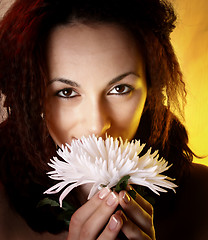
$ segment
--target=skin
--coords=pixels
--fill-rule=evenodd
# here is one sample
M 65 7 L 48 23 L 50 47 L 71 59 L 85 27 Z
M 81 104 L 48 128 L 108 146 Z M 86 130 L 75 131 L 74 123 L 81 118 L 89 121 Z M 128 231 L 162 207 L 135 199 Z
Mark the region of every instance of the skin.
M 78 138 L 92 134 L 105 137 L 106 133 L 114 137 L 120 136 L 124 139 L 132 139 L 137 129 L 146 98 L 147 92 L 143 60 L 139 50 L 132 36 L 120 28 L 111 25 L 105 26 L 99 26 L 97 25 L 89 26 L 78 24 L 74 26 L 64 26 L 55 28 L 49 39 L 48 52 L 49 81 L 47 87 L 46 112 L 45 112 L 48 128 L 53 139 L 58 145 L 70 142 L 74 138 Z
M 116 137 L 121 136 L 124 140 L 127 139 L 131 140 L 136 132 L 142 114 L 147 94 L 147 90 L 145 76 L 145 65 L 138 45 L 131 34 L 120 27 L 115 25 L 105 24 L 99 25 L 97 24 L 85 25 L 77 23 L 73 25 L 58 26 L 51 33 L 49 37 L 47 53 L 49 76 L 46 92 L 45 111 L 45 117 L 48 129 L 55 143 L 60 145 L 75 139 L 92 134 L 103 137 L 107 134 Z M 152 206 L 137 194 L 135 201 L 128 195 L 127 191 L 123 191 L 117 194 L 106 188 L 104 188 L 92 198 L 88 201 L 83 201 L 83 205 L 77 210 L 70 221 L 69 232 L 67 240 L 89 239 L 103 239 L 107 240 L 116 239 L 119 232 L 122 231 L 128 239 L 155 239 Z M 87 187 L 80 190 L 80 197 L 89 193 Z M 119 204 L 123 210 L 115 211 Z

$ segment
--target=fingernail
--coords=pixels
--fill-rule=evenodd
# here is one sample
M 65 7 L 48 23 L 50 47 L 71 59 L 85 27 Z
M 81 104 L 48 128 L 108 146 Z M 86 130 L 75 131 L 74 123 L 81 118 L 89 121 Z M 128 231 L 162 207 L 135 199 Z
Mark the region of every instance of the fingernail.
M 133 187 L 132 189 L 131 185 L 128 184 L 126 188 L 127 191 L 133 190 Z
M 114 216 L 110 219 L 109 228 L 111 230 L 115 230 L 119 222 L 119 220 Z
M 126 192 L 124 192 L 123 195 L 123 197 L 122 197 L 125 203 L 128 204 L 130 202 L 130 198 Z
M 108 206 L 112 206 L 117 200 L 117 196 L 112 192 L 109 196 L 106 203 L 107 203 Z
M 109 194 L 110 190 L 108 187 L 103 188 L 100 192 L 99 195 L 98 195 L 101 200 L 103 199 Z

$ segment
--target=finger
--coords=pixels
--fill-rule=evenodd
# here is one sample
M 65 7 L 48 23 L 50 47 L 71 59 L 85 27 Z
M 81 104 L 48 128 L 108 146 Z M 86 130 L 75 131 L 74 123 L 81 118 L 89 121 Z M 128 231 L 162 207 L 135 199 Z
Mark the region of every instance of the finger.
M 82 239 L 86 239 L 88 240 L 95 239 L 104 227 L 113 213 L 116 209 L 118 205 L 119 201 L 118 200 L 118 194 L 113 192 L 112 192 L 106 197 L 108 198 L 104 199 L 102 203 L 96 210 L 88 219 L 84 224 L 82 227 L 80 235 L 81 240 Z M 112 224 L 111 225 L 115 224 L 115 222 L 116 218 L 112 218 L 114 219 L 111 219 Z
M 137 202 L 132 198 L 130 196 L 126 191 L 121 191 L 119 194 L 119 202 L 125 213 L 132 222 L 141 228 L 141 230 L 150 236 L 153 236 L 154 230 L 153 223 L 153 219 Z
M 70 221 L 68 239 L 72 239 L 75 240 L 79 238 L 79 235 L 83 225 L 87 220 L 96 210 L 102 203 L 105 198 L 107 198 L 107 197 L 111 191 L 109 188 L 104 188 L 96 194 L 88 201 L 77 210 L 72 216 Z
M 123 223 L 122 227 L 122 231 L 129 240 L 133 239 L 146 240 L 151 240 L 152 238 L 145 233 L 135 224 L 129 219 L 126 217 L 124 213 L 121 210 L 116 213 L 116 214 L 122 218 Z
M 98 238 L 98 240 L 104 240 L 109 239 L 107 240 L 112 240 L 116 239 L 116 238 L 120 231 L 122 227 L 123 223 L 122 219 L 119 215 L 113 214 L 115 215 L 112 215 L 109 221 L 109 222 L 102 233 Z
M 153 214 L 153 209 L 152 205 L 139 194 L 136 191 L 131 185 L 128 185 L 126 190 L 128 191 L 126 192 L 130 191 L 134 191 L 136 195 L 135 200 L 152 218 Z

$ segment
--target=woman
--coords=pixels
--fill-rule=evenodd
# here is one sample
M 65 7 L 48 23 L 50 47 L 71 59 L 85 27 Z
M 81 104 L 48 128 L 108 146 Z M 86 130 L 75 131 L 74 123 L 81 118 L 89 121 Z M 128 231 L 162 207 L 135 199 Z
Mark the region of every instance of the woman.
M 179 65 L 170 42 L 169 36 L 174 27 L 175 17 L 173 10 L 168 2 L 155 0 L 106 1 L 30 0 L 18 0 L 5 16 L 0 25 L 1 57 L 0 88 L 6 99 L 4 104 L 8 111 L 8 119 L 1 124 L 1 166 L 0 170 L 1 188 L 1 209 L 7 209 L 1 212 L 1 239 L 123 239 L 208 239 L 206 214 L 208 209 L 200 202 L 208 200 L 206 181 L 208 171 L 206 167 L 192 164 L 193 153 L 188 146 L 188 138 L 185 128 L 171 111 L 176 110 L 182 113 L 179 97 L 184 101 L 186 92 Z M 74 190 L 67 200 L 78 209 L 73 213 L 67 232 L 63 222 L 57 216 L 61 210 L 53 207 L 38 208 L 38 203 L 44 198 L 43 193 L 52 183 L 46 175 L 49 159 L 55 155 L 57 145 L 92 134 L 105 137 L 106 133 L 112 136 L 130 140 L 135 138 L 147 143 L 146 148 L 160 149 L 160 154 L 173 165 L 167 175 L 176 178 L 178 186 L 177 194 L 167 193 L 155 199 L 153 220 L 153 206 L 137 193 L 135 201 L 125 190 L 117 194 L 105 188 L 87 202 L 88 186 Z M 116 210 L 119 205 L 122 210 Z

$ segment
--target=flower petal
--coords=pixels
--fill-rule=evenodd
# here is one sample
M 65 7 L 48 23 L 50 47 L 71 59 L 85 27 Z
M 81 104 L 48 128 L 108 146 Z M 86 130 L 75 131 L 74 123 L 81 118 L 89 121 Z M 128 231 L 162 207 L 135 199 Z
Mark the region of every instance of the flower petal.
M 61 161 L 56 157 L 50 160 L 49 166 L 54 169 L 48 173 L 49 177 L 60 182 L 44 192 L 48 194 L 56 193 L 63 190 L 62 194 L 60 196 L 60 204 L 62 205 L 63 200 L 72 189 L 81 185 L 89 183 L 93 183 L 93 185 L 88 196 L 89 199 L 97 192 L 101 185 L 107 186 L 110 188 L 115 187 L 121 178 L 128 175 L 130 176 L 129 183 L 141 185 L 147 187 L 157 194 L 160 192 L 167 192 L 164 188 L 173 189 L 177 187 L 174 183 L 169 182 L 175 180 L 160 174 L 171 167 L 165 159 L 161 158 L 160 161 L 158 151 L 152 152 L 151 147 L 143 156 L 139 156 L 145 145 L 136 140 L 131 142 L 127 141 L 123 142 L 122 138 L 114 139 L 109 136 L 104 140 L 100 137 L 98 138 L 94 135 L 92 135 L 87 138 L 85 136 L 78 140 L 72 140 L 71 144 L 64 145 L 56 152 L 62 159 Z

